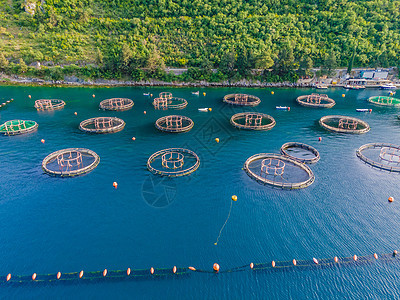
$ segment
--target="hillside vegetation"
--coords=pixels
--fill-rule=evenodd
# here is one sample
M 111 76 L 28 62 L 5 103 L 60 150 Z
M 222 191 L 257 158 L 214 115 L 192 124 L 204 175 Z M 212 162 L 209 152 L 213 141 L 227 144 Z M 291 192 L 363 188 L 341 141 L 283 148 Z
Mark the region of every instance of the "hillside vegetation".
M 383 67 L 400 66 L 400 0 L 236 0 L 61 0 L 38 1 L 34 0 L 0 0 L 0 69 L 8 73 L 32 73 L 36 76 L 49 76 L 58 80 L 66 74 L 75 74 L 86 77 L 121 78 L 145 79 L 150 77 L 171 80 L 171 75 L 164 73 L 164 67 L 186 67 L 190 69 L 181 80 L 196 80 L 203 79 L 213 81 L 232 78 L 236 79 L 251 76 L 249 69 L 273 69 L 273 72 L 264 72 L 262 78 L 266 80 L 295 80 L 300 76 L 307 76 L 311 67 L 322 67 L 322 72 L 329 74 L 336 66 Z M 34 69 L 23 66 L 37 61 L 66 67 Z M 212 73 L 211 68 L 219 68 L 219 73 Z M 30 7 L 33 15 L 25 11 Z

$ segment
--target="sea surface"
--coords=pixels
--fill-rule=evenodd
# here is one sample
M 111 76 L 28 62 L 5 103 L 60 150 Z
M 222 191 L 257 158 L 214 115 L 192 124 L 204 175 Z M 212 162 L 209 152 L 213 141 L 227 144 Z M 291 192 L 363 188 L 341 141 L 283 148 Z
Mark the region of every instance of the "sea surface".
M 312 89 L 220 88 L 201 88 L 199 96 L 191 94 L 199 88 L 124 87 L 112 88 L 74 88 L 2 86 L 0 90 L 0 103 L 13 97 L 15 101 L 0 110 L 0 123 L 14 119 L 35 120 L 39 125 L 38 132 L 17 136 L 0 136 L 0 298 L 32 299 L 63 298 L 97 299 L 101 298 L 166 299 L 400 299 L 400 260 L 385 262 L 378 260 L 369 263 L 302 268 L 273 271 L 251 271 L 248 266 L 239 272 L 222 272 L 243 265 L 284 261 L 347 257 L 389 253 L 400 248 L 400 175 L 373 169 L 356 157 L 356 150 L 363 144 L 374 142 L 400 143 L 399 109 L 374 106 L 366 101 L 368 97 L 389 93 L 375 89 L 360 91 L 333 89 L 324 92 L 337 102 L 331 110 L 306 108 L 295 104 L 296 97 L 318 91 Z M 310 166 L 316 178 L 312 186 L 299 190 L 283 190 L 261 185 L 250 178 L 242 169 L 247 158 L 257 153 L 279 153 L 282 144 L 293 141 L 309 144 L 319 151 L 321 158 L 319 162 Z M 9 273 L 17 275 L 50 274 L 85 271 L 120 270 L 133 269 L 173 268 L 190 266 L 210 272 L 192 272 L 185 276 L 171 276 L 161 279 L 149 276 L 141 280 L 75 280 L 49 283 L 39 282 L 5 283 L 5 276 Z M 97 168 L 88 174 L 73 178 L 56 178 L 43 173 L 41 162 L 51 152 L 70 147 L 89 148 L 102 158 Z M 171 147 L 181 147 L 195 151 L 200 159 L 200 168 L 191 175 L 172 179 L 164 179 L 150 173 L 146 166 L 147 160 L 154 152 Z M 331 133 L 321 128 L 317 121 L 324 115 L 344 115 L 357 117 L 369 123 L 371 131 L 361 135 Z M 272 115 L 278 124 L 269 131 L 245 131 L 234 128 L 230 123 L 230 116 L 241 111 L 256 111 Z M 99 116 L 115 116 L 126 121 L 125 130 L 114 134 L 98 135 L 83 133 L 77 128 L 82 120 Z M 187 133 L 171 134 L 158 131 L 154 125 L 156 119 L 169 114 L 182 114 L 194 120 L 194 128 Z M 152 98 L 142 93 L 156 94 L 165 90 L 189 101 L 184 110 L 155 110 L 151 104 Z M 253 108 L 233 107 L 222 103 L 223 96 L 230 93 L 248 93 L 259 97 L 262 104 Z M 134 108 L 123 112 L 99 111 L 99 101 L 114 97 L 125 97 L 134 100 Z M 56 98 L 66 101 L 65 109 L 53 112 L 36 112 L 34 100 Z M 232 210 L 217 245 L 214 244 L 233 203 Z M 211 273 L 214 262 L 220 264 L 221 274 Z M 371 108 L 373 113 L 358 113 L 355 108 Z M 290 111 L 275 110 L 278 105 L 291 107 Z M 212 107 L 212 112 L 199 112 L 198 108 Z M 390 195 L 396 199 L 392 204 L 387 201 Z M 238 201 L 232 202 L 231 195 L 237 195 Z

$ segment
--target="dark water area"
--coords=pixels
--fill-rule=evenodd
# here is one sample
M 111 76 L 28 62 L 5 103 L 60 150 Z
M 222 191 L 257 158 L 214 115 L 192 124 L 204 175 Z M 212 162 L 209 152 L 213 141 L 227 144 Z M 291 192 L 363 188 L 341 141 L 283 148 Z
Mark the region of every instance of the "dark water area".
M 18 275 L 69 273 L 67 272 L 114 270 L 184 267 L 193 266 L 210 272 L 215 261 L 221 266 L 221 271 L 244 265 L 277 261 L 305 260 L 391 252 L 399 246 L 400 237 L 397 231 L 400 221 L 399 175 L 371 168 L 356 157 L 356 150 L 363 144 L 377 142 L 400 144 L 400 122 L 397 118 L 399 109 L 374 106 L 366 101 L 368 97 L 388 93 L 375 89 L 360 91 L 333 89 L 324 92 L 337 103 L 332 109 L 312 109 L 297 105 L 295 97 L 317 91 L 310 89 L 274 89 L 252 88 L 200 88 L 200 96 L 191 94 L 198 89 L 149 87 L 89 88 L 22 87 L 0 86 L 0 103 L 11 98 L 16 100 L 0 110 L 0 123 L 14 119 L 35 120 L 39 125 L 38 132 L 17 136 L 0 136 L 0 276 L 0 296 L 14 298 L 131 298 L 250 299 L 327 298 L 331 299 L 400 298 L 399 263 L 384 263 L 379 260 L 355 266 L 292 269 L 280 272 L 253 272 L 248 269 L 242 272 L 214 274 L 196 272 L 164 279 L 76 281 L 69 283 L 39 283 L 7 284 L 4 277 L 9 273 Z M 320 153 L 321 161 L 310 166 L 316 178 L 312 186 L 299 190 L 283 190 L 260 185 L 249 177 L 242 169 L 247 158 L 257 153 L 279 153 L 281 145 L 287 142 L 301 142 L 315 147 Z M 53 178 L 42 171 L 41 162 L 51 152 L 72 147 L 92 149 L 101 157 L 96 169 L 85 175 L 73 178 Z M 152 175 L 146 168 L 147 159 L 155 152 L 169 147 L 180 147 L 192 150 L 200 157 L 200 168 L 189 176 L 167 179 Z M 332 133 L 321 128 L 317 121 L 324 115 L 345 115 L 359 118 L 369 123 L 371 131 L 360 135 Z M 244 111 L 256 111 L 271 115 L 276 121 L 276 126 L 269 131 L 245 131 L 234 128 L 229 122 L 231 115 Z M 126 122 L 125 130 L 112 134 L 98 135 L 81 132 L 78 128 L 81 121 L 98 116 L 118 117 Z M 171 114 L 182 114 L 194 120 L 194 128 L 187 133 L 175 134 L 160 132 L 154 126 L 156 119 Z M 157 111 L 151 104 L 151 98 L 142 94 L 148 92 L 156 95 L 164 90 L 188 101 L 188 106 L 182 110 Z M 232 107 L 221 102 L 224 95 L 238 92 L 255 95 L 261 99 L 261 104 L 254 108 Z M 99 110 L 99 101 L 114 97 L 125 97 L 134 100 L 135 105 L 129 111 L 113 112 Z M 42 98 L 57 98 L 67 102 L 63 110 L 51 112 L 36 112 L 33 101 Z M 216 247 L 215 240 L 228 215 L 233 194 L 239 198 L 233 203 L 230 217 Z M 358 113 L 355 108 L 372 108 L 372 113 Z M 276 110 L 275 106 L 291 106 L 291 111 Z M 212 107 L 212 112 L 199 112 L 198 108 Z M 396 199 L 392 204 L 387 201 L 390 195 Z M 118 183 L 118 189 L 113 188 L 113 181 Z

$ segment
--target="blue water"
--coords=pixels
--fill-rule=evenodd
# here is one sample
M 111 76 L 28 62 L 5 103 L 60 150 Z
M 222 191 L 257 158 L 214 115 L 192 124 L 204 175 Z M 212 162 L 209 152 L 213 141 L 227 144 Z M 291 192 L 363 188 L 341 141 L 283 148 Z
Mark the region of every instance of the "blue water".
M 268 89 L 220 88 L 200 89 L 200 96 L 191 95 L 191 88 L 88 88 L 10 87 L 0 87 L 0 101 L 15 98 L 14 102 L 0 110 L 0 123 L 13 119 L 31 119 L 39 122 L 37 133 L 11 137 L 0 136 L 0 274 L 45 274 L 61 272 L 131 269 L 167 268 L 192 266 L 211 271 L 213 263 L 218 262 L 222 270 L 251 263 L 317 258 L 342 257 L 391 252 L 399 246 L 400 203 L 399 176 L 371 168 L 356 157 L 355 152 L 361 145 L 372 142 L 400 143 L 400 122 L 396 119 L 397 109 L 376 107 L 365 101 L 369 96 L 387 94 L 379 90 L 351 91 L 332 89 L 326 93 L 338 103 L 331 109 L 312 109 L 299 106 L 294 102 L 297 96 L 315 91 L 308 89 L 276 89 L 273 96 Z M 265 299 L 310 298 L 352 299 L 369 298 L 400 298 L 400 290 L 396 280 L 400 275 L 399 263 L 382 263 L 378 261 L 371 264 L 349 267 L 315 268 L 277 272 L 243 272 L 224 274 L 191 273 L 189 277 L 178 279 L 105 282 L 89 283 L 0 285 L 0 296 L 14 298 L 123 298 L 214 298 L 222 299 L 261 298 Z M 249 156 L 262 152 L 278 153 L 282 144 L 290 141 L 302 142 L 313 146 L 320 152 L 321 160 L 311 167 L 317 179 L 307 189 L 288 191 L 262 186 L 248 177 L 241 167 Z M 69 147 L 80 147 L 92 149 L 101 157 L 100 165 L 92 172 L 76 178 L 54 178 L 43 173 L 40 162 L 53 151 Z M 169 147 L 183 147 L 195 151 L 201 159 L 200 168 L 190 176 L 162 180 L 146 171 L 146 161 L 153 152 Z M 319 127 L 318 118 L 329 114 L 342 114 L 361 118 L 370 124 L 371 131 L 362 135 L 344 135 L 327 132 Z M 236 112 L 253 110 L 272 115 L 278 124 L 271 130 L 263 132 L 240 131 L 230 125 L 229 118 Z M 126 122 L 126 128 L 119 133 L 104 135 L 91 135 L 78 131 L 80 121 L 97 116 L 117 116 Z M 159 117 L 178 112 L 189 117 L 196 123 L 190 132 L 176 135 L 158 132 L 153 124 Z M 144 92 L 157 93 L 170 90 L 174 96 L 188 99 L 188 107 L 180 111 L 155 111 Z M 254 108 L 237 108 L 222 104 L 223 95 L 235 92 L 249 93 L 261 97 L 262 103 Z M 134 109 L 124 112 L 105 112 L 98 109 L 99 101 L 113 97 L 126 97 L 135 100 Z M 59 98 L 66 102 L 65 109 L 50 113 L 37 112 L 33 107 L 34 101 L 42 98 Z M 213 245 L 226 218 L 233 193 L 238 196 L 218 244 Z M 373 108 L 373 113 L 356 113 L 355 108 Z M 291 106 L 291 111 L 276 111 L 275 105 Z M 198 107 L 212 107 L 212 113 L 197 112 Z M 393 196 L 396 202 L 388 203 L 388 196 Z M 119 182 L 117 190 L 112 187 L 113 181 Z

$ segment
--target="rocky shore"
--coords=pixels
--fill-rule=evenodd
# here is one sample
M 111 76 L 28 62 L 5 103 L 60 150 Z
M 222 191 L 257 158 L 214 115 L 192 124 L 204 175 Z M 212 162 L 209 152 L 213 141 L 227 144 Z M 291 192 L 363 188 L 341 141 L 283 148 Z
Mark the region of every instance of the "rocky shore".
M 297 87 L 295 88 L 304 87 L 314 87 L 315 83 L 305 82 L 296 83 L 286 82 L 273 83 L 256 81 L 242 80 L 235 82 L 226 81 L 220 82 L 208 82 L 204 81 L 196 82 L 167 82 L 154 80 L 142 81 L 130 81 L 108 80 L 103 79 L 89 80 L 84 80 L 74 76 L 66 77 L 62 80 L 56 81 L 25 77 L 14 75 L 11 76 L 0 74 L 0 84 L 23 85 L 41 85 L 74 86 L 161 86 L 184 87 Z

